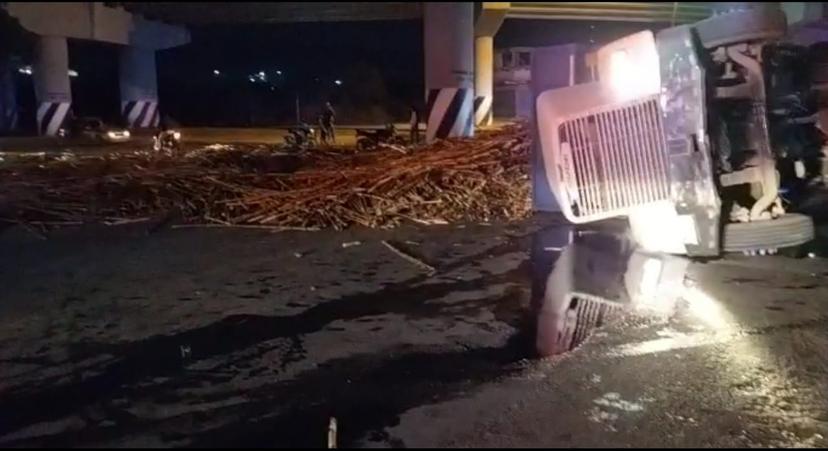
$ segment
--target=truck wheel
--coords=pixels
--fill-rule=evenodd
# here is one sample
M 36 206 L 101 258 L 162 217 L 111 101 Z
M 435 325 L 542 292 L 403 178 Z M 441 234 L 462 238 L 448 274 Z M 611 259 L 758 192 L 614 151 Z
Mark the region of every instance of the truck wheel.
M 742 223 L 729 223 L 724 226 L 722 241 L 722 247 L 725 252 L 747 252 L 792 247 L 804 244 L 815 238 L 813 219 L 803 214 L 790 213 L 774 219 Z
M 702 45 L 708 49 L 745 42 L 780 38 L 785 35 L 787 28 L 787 20 L 785 14 L 778 8 L 765 7 L 760 4 L 741 10 L 717 15 L 701 21 L 694 25 Z

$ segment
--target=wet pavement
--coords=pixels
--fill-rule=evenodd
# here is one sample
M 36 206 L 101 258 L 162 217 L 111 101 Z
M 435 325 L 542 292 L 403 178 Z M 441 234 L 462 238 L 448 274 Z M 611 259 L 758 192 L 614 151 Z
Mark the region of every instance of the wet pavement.
M 828 264 L 820 258 L 741 257 L 702 261 L 639 252 L 627 240 L 622 222 L 577 229 L 554 217 L 542 216 L 520 224 L 441 226 L 311 233 L 208 229 L 154 229 L 147 225 L 61 230 L 44 241 L 16 227 L 0 231 L 0 286 L 0 446 L 326 446 L 329 420 L 337 419 L 339 446 L 824 446 L 828 430 L 828 284 Z M 438 269 L 431 275 L 383 247 L 384 239 Z

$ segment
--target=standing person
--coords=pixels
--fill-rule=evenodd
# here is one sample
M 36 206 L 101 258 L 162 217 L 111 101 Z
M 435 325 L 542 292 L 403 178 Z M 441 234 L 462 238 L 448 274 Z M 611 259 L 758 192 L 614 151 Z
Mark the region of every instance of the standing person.
M 323 120 L 327 135 L 327 137 L 330 141 L 331 144 L 335 144 L 335 132 L 334 128 L 335 116 L 335 112 L 330 102 L 326 102 L 325 107 L 323 113 Z
M 319 114 L 317 119 L 320 135 L 320 144 L 328 146 L 328 133 L 326 124 L 324 118 L 324 114 Z
M 419 143 L 419 115 L 418 111 L 415 106 L 412 105 L 410 108 L 410 123 L 409 121 L 410 129 L 409 136 L 410 144 L 414 145 Z

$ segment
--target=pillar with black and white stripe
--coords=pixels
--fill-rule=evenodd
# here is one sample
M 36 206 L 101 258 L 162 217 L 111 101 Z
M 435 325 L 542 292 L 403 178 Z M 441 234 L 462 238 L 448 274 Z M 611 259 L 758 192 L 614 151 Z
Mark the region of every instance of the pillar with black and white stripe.
M 125 126 L 132 129 L 147 128 L 154 128 L 159 125 L 160 117 L 157 89 L 157 78 L 156 71 L 155 50 L 126 45 L 121 51 L 119 63 L 121 106 L 122 117 Z
M 427 101 L 426 142 L 453 137 L 464 137 L 473 136 L 474 130 L 474 40 L 473 20 L 474 4 L 470 2 L 424 2 L 424 30 L 425 78 Z
M 475 120 L 475 126 L 486 126 L 491 125 L 492 121 L 493 95 L 494 50 L 493 43 L 493 36 L 477 36 L 475 39 L 475 98 L 474 102 Z
M 39 135 L 55 136 L 64 124 L 71 107 L 71 88 L 68 72 L 69 68 L 67 43 L 65 37 L 48 36 L 39 36 L 36 46 L 35 59 L 33 67 L 33 79 L 37 104 L 36 116 Z

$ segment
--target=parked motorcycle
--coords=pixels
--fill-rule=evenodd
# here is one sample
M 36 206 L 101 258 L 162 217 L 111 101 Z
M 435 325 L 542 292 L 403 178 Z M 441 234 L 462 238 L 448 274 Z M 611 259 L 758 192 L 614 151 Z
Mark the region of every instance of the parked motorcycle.
M 314 129 L 307 124 L 304 124 L 288 129 L 288 134 L 284 139 L 284 144 L 288 147 L 295 150 L 305 150 L 316 146 L 317 142 L 316 133 Z
M 181 141 L 181 133 L 176 130 L 161 130 L 153 136 L 153 150 L 157 152 L 159 151 L 170 152 L 176 151 L 180 149 Z
M 392 124 L 388 124 L 382 129 L 356 129 L 357 143 L 357 149 L 361 151 L 366 151 L 375 149 L 381 144 L 404 145 L 404 140 L 397 132 L 396 127 Z

